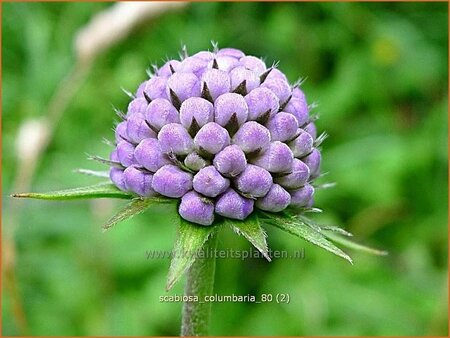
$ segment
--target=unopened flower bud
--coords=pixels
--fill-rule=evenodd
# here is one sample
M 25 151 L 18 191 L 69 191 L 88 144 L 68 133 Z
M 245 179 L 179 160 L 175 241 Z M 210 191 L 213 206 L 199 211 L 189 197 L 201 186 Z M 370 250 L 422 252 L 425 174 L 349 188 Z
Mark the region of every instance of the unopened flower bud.
M 291 196 L 284 188 L 277 184 L 273 184 L 268 193 L 263 197 L 256 199 L 255 206 L 260 209 L 271 212 L 278 212 L 283 210 L 288 207 L 291 201 Z
M 234 190 L 229 188 L 226 192 L 219 196 L 216 202 L 215 211 L 218 214 L 224 217 L 234 219 L 243 220 L 249 216 L 253 211 L 254 201 L 251 199 L 243 197 Z
M 218 69 L 228 72 L 229 72 L 237 66 L 239 65 L 239 61 L 236 58 L 228 56 L 217 56 L 217 57 L 210 61 L 209 62 L 208 67 L 211 68 L 215 68 L 213 64 L 217 64 Z
M 294 207 L 306 207 L 308 204 L 314 193 L 314 189 L 310 184 L 306 184 L 306 185 L 298 189 L 289 191 L 289 192 L 291 196 L 291 203 L 290 205 Z
M 152 182 L 152 174 L 144 172 L 140 170 L 134 166 L 129 166 L 124 170 L 123 174 L 123 178 L 125 186 L 127 190 L 135 193 L 141 196 L 148 197 L 152 196 L 156 194 L 154 190 L 153 190 L 151 186 Z
M 165 99 L 157 98 L 150 103 L 147 108 L 145 114 L 145 118 L 154 130 L 158 131 L 167 124 L 174 123 L 179 123 L 180 119 L 179 114 L 177 110 L 172 104 L 172 103 Z
M 230 138 L 228 133 L 226 129 L 222 127 L 218 124 L 214 122 L 210 122 L 205 125 L 199 130 L 194 139 L 195 147 L 201 152 L 206 152 L 213 155 L 218 153 L 224 148 L 230 144 Z
M 144 114 L 147 108 L 148 104 L 147 100 L 146 99 L 141 97 L 142 98 L 136 98 L 131 101 L 128 106 L 127 113 L 127 117 L 131 116 L 135 114 Z
M 171 123 L 162 127 L 158 135 L 158 140 L 162 151 L 167 154 L 172 153 L 176 155 L 186 155 L 193 151 L 194 147 L 194 143 L 191 137 L 188 132 L 181 124 L 175 123 Z
M 279 108 L 279 102 L 278 98 L 270 89 L 262 87 L 258 87 L 248 93 L 245 97 L 247 104 L 249 112 L 248 117 L 249 120 L 253 120 L 260 121 L 264 124 L 267 121 L 278 112 Z
M 296 87 L 293 91 L 292 97 L 287 104 L 283 110 L 291 114 L 296 117 L 299 126 L 303 126 L 308 120 L 309 116 L 309 111 L 305 96 L 301 90 Z
M 124 171 L 120 169 L 115 167 L 111 167 L 110 169 L 109 176 L 111 180 L 114 184 L 116 186 L 121 190 L 123 191 L 127 191 L 127 189 L 124 182 Z
M 204 72 L 201 79 L 201 83 L 202 97 L 214 101 L 222 94 L 227 93 L 231 90 L 231 82 L 228 73 L 222 70 L 216 69 L 209 69 Z
M 127 120 L 127 139 L 132 142 L 136 144 L 143 140 L 147 138 L 156 138 L 156 133 L 150 129 L 145 120 L 143 116 L 139 114 L 131 115 Z
M 214 166 L 209 166 L 202 169 L 194 176 L 193 183 L 193 189 L 205 196 L 211 197 L 215 197 L 219 195 L 225 191 L 230 185 L 230 181 L 222 176 L 216 169 Z
M 264 62 L 260 59 L 256 57 L 252 56 L 244 56 L 239 60 L 241 65 L 250 70 L 254 71 L 255 73 L 259 75 L 263 73 L 266 69 L 266 66 Z
M 308 180 L 310 175 L 310 171 L 308 166 L 299 159 L 293 159 L 292 170 L 289 174 L 279 177 L 274 178 L 274 181 L 282 186 L 287 189 L 296 189 L 301 187 L 306 184 Z
M 238 176 L 234 179 L 234 183 L 237 189 L 244 194 L 253 197 L 262 197 L 266 195 L 272 185 L 273 181 L 271 174 L 266 170 L 261 167 L 252 164 L 248 164 L 244 171 Z
M 297 119 L 291 114 L 283 112 L 280 112 L 274 116 L 268 121 L 266 125 L 270 133 L 272 141 L 279 141 L 283 142 L 292 139 L 296 135 L 298 127 Z
M 288 143 L 288 145 L 296 158 L 300 158 L 308 154 L 312 151 L 313 147 L 313 139 L 311 135 L 302 129 L 300 129 L 299 128 L 297 137 L 293 140 Z
M 231 145 L 226 147 L 215 156 L 213 163 L 216 169 L 223 175 L 229 177 L 235 177 L 238 175 L 246 168 L 247 162 L 245 155 L 243 151 L 239 146 L 235 145 Z
M 215 110 L 215 122 L 231 131 L 231 132 L 235 132 L 247 119 L 248 115 L 248 107 L 246 102 L 244 98 L 240 95 L 236 93 L 227 93 L 218 97 L 216 101 L 214 106 Z
M 186 172 L 174 165 L 165 165 L 158 170 L 153 176 L 152 184 L 152 188 L 157 192 L 164 196 L 175 198 L 180 198 L 190 190 L 192 189 L 192 174 Z
M 310 154 L 305 157 L 304 156 L 301 160 L 308 166 L 310 170 L 310 174 L 311 178 L 316 178 L 320 173 L 320 168 L 321 156 L 320 152 L 316 149 L 313 149 L 313 150 Z
M 164 165 L 172 163 L 168 157 L 161 151 L 160 145 L 157 139 L 152 138 L 148 138 L 141 141 L 136 147 L 134 152 L 134 156 L 138 164 L 150 171 L 155 172 Z
M 288 82 L 283 80 L 280 78 L 275 78 L 273 79 L 267 80 L 262 83 L 261 86 L 262 87 L 270 89 L 278 98 L 280 106 L 286 103 L 289 99 L 291 95 L 291 88 Z
M 184 165 L 188 168 L 194 171 L 198 171 L 207 166 L 211 163 L 202 157 L 196 152 L 193 152 L 186 156 L 186 157 L 184 161 Z
M 126 141 L 120 141 L 117 145 L 117 155 L 121 164 L 126 167 L 130 166 L 130 165 L 134 164 L 135 159 L 134 158 L 134 152 L 135 146 L 130 143 Z
M 177 72 L 170 76 L 167 81 L 167 95 L 170 99 L 173 105 L 178 109 L 182 102 L 191 97 L 199 97 L 201 93 L 200 82 L 198 78 L 192 73 L 183 73 Z
M 249 154 L 261 151 L 265 149 L 269 146 L 271 138 L 270 137 L 270 133 L 268 129 L 260 124 L 254 121 L 245 122 L 232 138 L 232 143 L 238 145 L 245 153 Z
M 293 158 L 294 158 L 292 152 L 286 144 L 279 141 L 274 142 L 270 143 L 269 147 L 261 154 L 250 162 L 256 165 L 267 170 L 272 173 L 281 173 L 288 172 L 292 168 Z
M 214 201 L 209 201 L 204 197 L 194 191 L 190 191 L 181 198 L 181 202 L 179 208 L 179 213 L 181 217 L 188 221 L 198 224 L 207 226 L 212 224 L 214 220 Z
M 151 100 L 154 100 L 160 98 L 164 99 L 168 99 L 167 92 L 166 93 L 167 80 L 168 79 L 164 77 L 154 76 L 146 82 L 146 85 L 144 89 L 145 96 Z
M 227 56 L 239 59 L 245 56 L 245 54 L 241 51 L 237 49 L 233 48 L 223 48 L 219 50 L 216 55 L 219 56 Z
M 157 75 L 161 77 L 169 78 L 174 72 L 178 71 L 179 67 L 179 66 L 181 62 L 177 60 L 169 60 L 158 70 Z
M 192 97 L 183 102 L 180 109 L 180 119 L 181 123 L 188 131 L 192 130 L 194 134 L 202 127 L 209 122 L 213 122 L 214 118 L 214 110 L 213 106 L 210 102 L 205 99 L 198 97 Z
M 240 95 L 245 95 L 260 85 L 260 79 L 258 75 L 254 72 L 244 67 L 240 66 L 235 68 L 230 72 L 231 84 L 231 89 L 236 92 L 242 94 Z

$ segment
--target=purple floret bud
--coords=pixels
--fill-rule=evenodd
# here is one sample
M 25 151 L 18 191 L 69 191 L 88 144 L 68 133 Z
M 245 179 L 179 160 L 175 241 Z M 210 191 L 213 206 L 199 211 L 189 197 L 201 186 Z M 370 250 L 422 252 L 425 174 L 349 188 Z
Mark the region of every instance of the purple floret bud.
M 117 125 L 115 129 L 115 138 L 116 142 L 120 142 L 122 140 L 127 140 L 127 122 L 125 121 L 123 121 L 118 124 Z
M 260 80 L 259 76 L 252 71 L 242 66 L 240 66 L 233 69 L 230 73 L 231 83 L 231 90 L 244 95 L 256 88 L 260 86 Z
M 161 149 L 164 153 L 168 154 L 172 153 L 176 155 L 186 155 L 193 151 L 194 147 L 194 143 L 191 137 L 188 132 L 181 124 L 175 123 L 171 123 L 162 127 L 158 135 L 158 140 L 160 144 Z
M 216 54 L 218 56 L 227 56 L 239 59 L 245 56 L 245 54 L 241 51 L 237 49 L 233 48 L 222 48 L 224 49 L 220 49 Z
M 167 124 L 180 122 L 179 114 L 177 110 L 167 99 L 157 98 L 149 104 L 145 113 L 145 118 L 150 125 L 154 130 L 158 131 Z
M 309 123 L 303 128 L 306 132 L 310 134 L 314 141 L 317 137 L 317 130 L 315 125 L 312 121 L 311 123 Z
M 320 168 L 321 156 L 320 152 L 316 149 L 312 149 L 314 150 L 307 156 L 302 158 L 301 160 L 308 166 L 310 170 L 310 174 L 311 178 L 316 178 L 320 173 Z
M 252 199 L 246 198 L 237 193 L 234 189 L 229 188 L 226 192 L 219 196 L 216 201 L 215 212 L 221 216 L 233 219 L 244 220 L 253 212 L 254 202 Z
M 188 168 L 194 171 L 198 171 L 207 166 L 211 163 L 210 162 L 206 160 L 197 153 L 193 152 L 186 156 L 185 160 L 184 161 L 184 165 Z
M 253 71 L 257 74 L 260 75 L 265 72 L 266 68 L 266 66 L 264 62 L 260 59 L 256 57 L 252 56 L 244 56 L 239 60 L 241 65 L 248 69 Z
M 154 190 L 153 190 L 151 186 L 152 182 L 152 176 L 149 172 L 144 172 L 140 170 L 134 166 L 130 166 L 124 170 L 123 174 L 123 178 L 125 186 L 127 190 L 135 193 L 141 196 L 148 197 L 152 196 L 156 194 Z
M 261 154 L 250 162 L 261 167 L 267 170 L 272 173 L 283 173 L 291 171 L 293 160 L 293 153 L 286 144 L 279 141 L 274 142 L 270 143 L 269 147 Z
M 272 142 L 273 141 L 281 141 L 283 142 L 292 139 L 296 135 L 298 127 L 297 119 L 291 114 L 283 112 L 280 112 L 271 118 L 266 125 L 266 126 L 270 132 Z
M 288 145 L 296 158 L 300 158 L 308 154 L 312 151 L 313 147 L 313 139 L 311 135 L 303 130 L 304 129 L 299 129 L 297 133 L 298 134 L 296 138 L 288 143 Z
M 192 57 L 199 58 L 205 61 L 209 61 L 213 59 L 214 59 L 215 55 L 214 53 L 207 51 L 200 51 L 192 56 Z
M 117 145 L 117 155 L 121 164 L 126 167 L 130 166 L 130 165 L 134 164 L 135 160 L 134 155 L 135 146 L 130 143 L 126 141 L 120 141 Z
M 233 69 L 239 65 L 239 61 L 236 58 L 228 56 L 219 56 L 214 59 L 210 61 L 209 62 L 208 67 L 211 68 L 215 68 L 215 65 L 217 65 L 218 69 L 228 72 L 229 72 Z
M 155 172 L 164 165 L 172 163 L 167 155 L 163 154 L 159 144 L 158 140 L 152 138 L 141 140 L 134 151 L 134 155 L 136 162 L 151 172 Z
M 154 190 L 162 195 L 173 198 L 179 198 L 192 189 L 192 174 L 186 172 L 182 170 L 178 167 L 174 165 L 165 165 L 158 170 L 153 176 L 152 187 Z
M 137 144 L 144 139 L 149 138 L 156 138 L 156 133 L 152 130 L 150 128 L 147 124 L 143 116 L 139 114 L 131 115 L 127 120 L 127 139 L 131 142 Z
M 289 191 L 289 192 L 291 196 L 291 203 L 290 205 L 294 207 L 306 207 L 311 199 L 314 193 L 314 189 L 312 185 L 308 184 L 307 184 L 301 188 L 294 190 Z
M 229 177 L 235 177 L 241 173 L 246 167 L 247 161 L 244 153 L 240 147 L 236 145 L 230 145 L 225 148 L 215 156 L 213 163 L 216 169 L 223 175 Z
M 175 73 L 171 75 L 167 81 L 167 95 L 170 99 L 173 105 L 178 109 L 182 102 L 191 97 L 199 97 L 201 93 L 200 82 L 198 78 L 192 73 Z
M 247 104 L 249 112 L 248 116 L 248 120 L 254 120 L 259 121 L 264 124 L 269 118 L 277 113 L 279 109 L 279 101 L 277 97 L 269 88 L 259 87 L 249 92 L 245 97 Z
M 224 127 L 231 132 L 235 132 L 247 119 L 248 115 L 248 107 L 244 97 L 236 93 L 227 93 L 218 97 L 214 104 L 215 112 L 215 122 Z
M 124 178 L 124 171 L 120 169 L 115 167 L 111 167 L 110 169 L 109 176 L 111 180 L 114 184 L 116 186 L 121 190 L 123 191 L 127 191 L 127 188 L 125 187 Z
M 243 124 L 241 128 L 235 134 L 232 139 L 232 143 L 238 145 L 245 153 L 249 154 L 253 154 L 266 149 L 269 146 L 271 138 L 270 137 L 270 133 L 268 129 L 260 124 L 254 121 L 250 121 Z
M 266 195 L 272 185 L 273 182 L 271 174 L 265 169 L 255 165 L 248 164 L 244 171 L 238 176 L 234 179 L 234 183 L 237 189 L 242 193 L 249 196 L 254 197 L 262 197 Z
M 231 82 L 228 73 L 222 70 L 216 69 L 208 69 L 202 76 L 201 80 L 202 97 L 203 97 L 211 101 L 215 101 L 219 96 L 230 91 L 231 89 Z
M 148 104 L 147 100 L 145 98 L 139 97 L 141 98 L 136 98 L 131 101 L 128 106 L 127 113 L 127 117 L 131 116 L 135 114 L 144 114 L 147 108 Z
M 205 196 L 211 197 L 215 197 L 227 190 L 230 185 L 230 181 L 222 176 L 216 169 L 214 166 L 209 166 L 202 169 L 194 176 L 193 183 L 193 189 Z
M 210 201 L 196 192 L 194 191 L 190 191 L 181 198 L 181 202 L 179 208 L 179 214 L 186 220 L 198 224 L 207 226 L 212 224 L 214 220 L 214 205 L 213 201 Z
M 209 122 L 213 122 L 214 116 L 214 109 L 212 103 L 211 103 L 205 99 L 198 97 L 192 97 L 183 102 L 180 109 L 180 117 L 181 123 L 188 131 L 192 131 L 191 135 L 197 133 L 199 129 Z
M 284 188 L 277 184 L 273 184 L 268 193 L 263 197 L 256 200 L 255 205 L 259 209 L 271 212 L 278 212 L 283 210 L 288 207 L 291 202 L 291 196 Z
M 189 57 L 183 60 L 179 66 L 178 71 L 179 72 L 187 73 L 191 73 L 195 74 L 198 78 L 200 78 L 207 68 L 208 64 L 209 63 L 201 58 L 200 58 L 193 56 L 194 57 Z
M 296 88 L 293 91 L 293 95 L 283 110 L 295 116 L 298 122 L 298 126 L 303 126 L 308 120 L 309 114 L 309 110 L 307 102 L 305 97 L 303 93 L 300 89 Z
M 293 159 L 292 170 L 289 174 L 279 177 L 274 178 L 274 182 L 279 184 L 287 189 L 296 189 L 301 187 L 305 185 L 309 179 L 310 173 L 309 167 L 305 163 L 298 159 Z
M 289 82 L 285 74 L 280 71 L 280 70 L 276 68 L 272 68 L 268 74 L 266 78 L 266 80 L 269 80 L 280 79 L 286 82 Z
M 151 100 L 154 100 L 160 98 L 167 99 L 166 87 L 167 83 L 167 78 L 157 76 L 153 76 L 151 79 L 146 82 L 146 85 L 144 89 L 145 96 Z
M 167 62 L 158 70 L 157 75 L 163 77 L 167 78 L 171 76 L 174 72 L 178 71 L 179 67 L 179 66 L 181 62 L 177 60 L 171 60 Z
M 201 152 L 199 153 L 205 152 L 211 155 L 217 154 L 219 152 L 224 148 L 230 144 L 230 138 L 227 130 L 218 124 L 214 122 L 210 122 L 205 125 L 199 130 L 194 139 L 195 147 Z
M 291 95 L 291 88 L 288 82 L 280 78 L 277 78 L 273 79 L 267 80 L 260 86 L 269 89 L 278 97 L 280 106 L 281 106 L 286 103 L 289 99 Z

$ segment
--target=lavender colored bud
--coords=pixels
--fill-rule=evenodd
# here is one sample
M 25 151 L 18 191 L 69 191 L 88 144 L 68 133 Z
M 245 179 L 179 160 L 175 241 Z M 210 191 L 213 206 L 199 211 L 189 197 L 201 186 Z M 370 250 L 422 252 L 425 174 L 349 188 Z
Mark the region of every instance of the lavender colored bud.
M 117 154 L 117 149 L 114 149 L 110 154 L 109 159 L 114 162 L 120 162 Z
M 148 197 L 155 195 L 155 191 L 151 188 L 152 180 L 152 174 L 144 172 L 138 169 L 134 166 L 130 166 L 124 170 L 123 174 L 123 178 L 125 186 L 128 190 L 133 192 L 141 196 Z
M 291 173 L 283 176 L 274 178 L 274 182 L 277 183 L 287 189 L 296 189 L 301 187 L 305 185 L 309 179 L 310 173 L 309 167 L 305 163 L 298 159 L 294 159 L 293 161 Z
M 175 73 L 169 77 L 167 81 L 167 95 L 173 102 L 173 95 L 171 94 L 171 90 L 178 98 L 180 104 L 188 98 L 191 97 L 199 97 L 201 93 L 200 80 L 192 73 Z
M 115 129 L 115 138 L 116 142 L 120 142 L 122 140 L 126 140 L 127 138 L 127 122 L 125 121 L 123 121 L 118 124 L 117 125 Z
M 149 138 L 141 141 L 136 147 L 134 154 L 137 163 L 144 167 L 146 169 L 152 172 L 155 172 L 164 165 L 172 163 L 166 155 L 162 153 L 158 140 L 153 138 Z
M 304 156 L 308 154 L 312 151 L 313 147 L 313 139 L 311 135 L 302 129 L 299 129 L 297 133 L 298 133 L 297 137 L 293 140 L 288 143 L 288 145 L 296 158 L 299 158 Z
M 227 93 L 218 97 L 214 104 L 215 110 L 215 122 L 222 126 L 226 126 L 230 123 L 234 124 L 235 122 L 239 126 L 243 124 L 247 120 L 248 114 L 248 108 L 247 104 L 245 100 L 241 95 L 234 93 Z
M 147 84 L 147 81 L 145 81 L 141 83 L 138 88 L 135 94 L 136 97 L 139 98 L 140 98 L 144 97 L 143 93 L 145 88 Z
M 236 58 L 228 56 L 220 56 L 218 57 L 217 57 L 213 60 L 209 61 L 208 67 L 213 69 L 213 65 L 217 64 L 218 68 L 219 69 L 228 72 L 239 65 L 239 61 Z
M 130 116 L 127 120 L 127 139 L 132 142 L 137 144 L 144 139 L 149 138 L 156 138 L 156 133 L 150 129 L 142 115 L 138 114 L 139 115 L 134 115 Z
M 219 172 L 225 176 L 230 177 L 235 177 L 241 173 L 246 167 L 247 161 L 244 153 L 240 147 L 236 145 L 231 145 L 226 147 L 220 152 L 216 155 L 213 161 L 214 166 Z
M 255 205 L 259 209 L 271 212 L 278 212 L 284 210 L 291 202 L 291 196 L 284 188 L 277 184 L 273 184 L 268 193 L 263 197 L 256 200 Z
M 297 119 L 299 126 L 303 126 L 308 120 L 309 110 L 305 95 L 299 88 L 294 88 L 292 92 L 292 97 L 284 109 L 284 111 L 293 114 Z
M 156 130 L 158 131 L 165 125 L 171 123 L 179 123 L 180 121 L 179 114 L 175 107 L 167 99 L 157 98 L 149 104 L 145 113 L 145 118 L 150 125 Z
M 178 71 L 179 72 L 187 73 L 191 73 L 195 74 L 198 78 L 200 78 L 207 68 L 208 64 L 209 63 L 201 58 L 195 57 L 189 57 L 185 59 L 184 59 L 179 66 Z
M 314 141 L 317 137 L 317 130 L 315 125 L 312 121 L 311 123 L 309 123 L 303 128 L 306 132 L 310 134 Z
M 158 135 L 158 140 L 160 144 L 161 150 L 165 153 L 172 153 L 178 155 L 186 155 L 193 151 L 194 147 L 193 141 L 191 137 L 187 131 L 181 124 L 175 123 L 171 123 L 162 127 Z
M 124 178 L 124 171 L 120 169 L 115 167 L 111 167 L 110 169 L 109 176 L 111 180 L 114 184 L 116 186 L 121 190 L 123 191 L 127 191 L 127 188 L 125 187 Z
M 188 168 L 195 171 L 198 171 L 207 166 L 211 163 L 210 162 L 206 160 L 197 153 L 193 152 L 186 156 L 185 160 L 184 161 L 184 165 Z
M 265 169 L 255 165 L 248 164 L 244 171 L 234 180 L 235 185 L 238 190 L 244 194 L 254 197 L 262 197 L 266 195 L 272 185 L 273 182 L 271 174 Z
M 212 224 L 214 220 L 214 203 L 211 201 L 209 201 L 194 191 L 190 191 L 181 198 L 181 202 L 179 208 L 179 214 L 187 221 L 202 225 L 208 226 Z
M 159 99 L 157 98 L 167 99 L 168 97 L 166 92 L 167 78 L 158 76 L 153 76 L 151 79 L 146 82 L 146 85 L 144 89 L 146 96 L 152 100 Z
M 215 197 L 227 190 L 230 185 L 230 181 L 222 176 L 216 169 L 214 166 L 209 166 L 202 169 L 194 176 L 193 183 L 193 189 L 205 196 L 211 197 Z
M 266 66 L 264 62 L 260 59 L 256 57 L 252 56 L 244 56 L 239 60 L 241 65 L 250 70 L 254 71 L 256 74 L 261 75 L 266 70 Z
M 262 85 L 261 83 L 261 87 L 270 89 L 278 98 L 279 100 L 279 104 L 281 105 L 287 102 L 291 95 L 291 88 L 288 82 L 280 78 L 277 78 L 269 80 L 266 79 Z
M 210 154 L 216 154 L 224 148 L 230 144 L 230 138 L 227 130 L 218 124 L 214 122 L 209 122 L 201 128 L 195 136 L 194 141 L 196 148 L 201 151 L 205 151 Z
M 222 94 L 227 93 L 231 90 L 231 82 L 228 73 L 222 70 L 216 69 L 208 69 L 201 77 L 202 82 L 201 87 L 204 92 L 205 88 L 205 85 L 208 90 L 211 99 L 214 101 Z
M 270 137 L 270 133 L 268 129 L 260 124 L 254 121 L 250 121 L 243 124 L 233 137 L 232 139 L 232 143 L 237 145 L 241 148 L 243 152 L 248 154 L 263 150 L 269 146 L 271 138 Z
M 302 158 L 302 161 L 308 166 L 310 170 L 310 174 L 311 178 L 316 178 L 320 173 L 320 168 L 321 156 L 320 152 L 316 149 L 313 149 L 313 150 L 310 154 L 305 157 Z
M 134 151 L 135 147 L 130 143 L 126 141 L 120 141 L 117 145 L 117 155 L 121 164 L 126 167 L 132 165 L 135 161 L 134 155 Z
M 260 80 L 259 76 L 252 71 L 244 67 L 240 66 L 233 69 L 230 73 L 231 85 L 231 89 L 235 90 L 245 81 L 246 94 L 247 93 L 258 87 L 260 84 Z
M 296 207 L 303 207 L 307 206 L 311 199 L 314 193 L 314 188 L 310 184 L 306 184 L 306 185 L 299 189 L 293 190 L 289 192 L 291 196 L 291 204 L 289 205 Z
M 279 102 L 278 98 L 270 89 L 262 87 L 258 87 L 248 93 L 245 97 L 248 107 L 249 111 L 248 118 L 250 120 L 257 120 L 265 116 L 266 121 L 270 116 L 275 115 L 279 109 Z
M 167 78 L 171 76 L 173 74 L 172 69 L 176 72 L 179 68 L 179 66 L 181 62 L 177 60 L 171 60 L 167 62 L 157 71 L 157 74 L 158 76 Z
M 314 197 L 311 197 L 306 206 L 306 208 L 312 208 L 314 204 Z
M 245 56 L 245 54 L 240 50 L 233 48 L 223 48 L 218 51 L 216 55 L 219 56 L 227 56 L 239 59 Z
M 188 130 L 195 127 L 200 128 L 209 122 L 212 122 L 214 118 L 214 111 L 212 103 L 202 98 L 196 97 L 192 97 L 183 102 L 180 109 L 180 116 L 181 124 Z M 196 126 L 193 125 L 193 119 L 195 119 Z M 199 130 L 197 129 L 195 132 Z
M 293 138 L 297 134 L 298 124 L 297 120 L 293 115 L 284 112 L 280 112 L 274 116 L 270 119 L 266 125 L 270 133 L 272 141 L 281 141 L 283 142 Z
M 292 152 L 287 145 L 279 141 L 274 142 L 270 143 L 269 147 L 260 155 L 250 162 L 261 167 L 267 170 L 272 173 L 281 173 L 288 172 L 291 170 L 294 156 Z
M 201 51 L 191 56 L 193 57 L 201 59 L 205 61 L 209 61 L 214 59 L 215 56 L 214 53 L 207 51 Z
M 192 189 L 192 174 L 186 172 L 182 170 L 178 167 L 174 165 L 166 165 L 162 167 L 153 175 L 152 186 L 154 190 L 162 195 L 173 198 L 179 198 Z
M 272 68 L 268 75 L 267 74 L 266 80 L 269 80 L 280 79 L 286 82 L 289 82 L 285 74 L 278 69 L 274 68 Z
M 253 199 L 246 198 L 237 193 L 234 189 L 229 188 L 225 193 L 218 197 L 216 201 L 215 212 L 220 215 L 228 218 L 242 220 L 246 219 L 253 211 L 254 203 Z
M 127 117 L 128 117 L 135 114 L 144 114 L 148 104 L 147 100 L 145 98 L 139 97 L 141 98 L 136 98 L 131 101 L 128 106 L 127 113 Z

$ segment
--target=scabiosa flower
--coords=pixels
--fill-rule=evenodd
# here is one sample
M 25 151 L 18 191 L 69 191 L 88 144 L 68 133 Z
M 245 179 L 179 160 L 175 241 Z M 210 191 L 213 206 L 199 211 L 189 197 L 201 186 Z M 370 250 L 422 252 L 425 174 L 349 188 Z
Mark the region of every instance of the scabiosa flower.
M 244 220 L 257 208 L 267 212 L 277 213 L 288 207 L 303 208 L 312 207 L 314 191 L 313 180 L 320 175 L 321 154 L 317 147 L 320 142 L 305 96 L 298 84 L 290 85 L 286 76 L 274 66 L 269 67 L 259 58 L 232 48 L 224 48 L 213 52 L 202 51 L 181 60 L 169 60 L 160 68 L 154 67 L 155 74 L 140 85 L 115 131 L 116 146 L 110 157 L 110 178 L 119 189 L 144 197 L 160 195 L 181 200 L 178 210 L 181 217 L 191 222 L 207 226 L 212 225 L 216 216 Z

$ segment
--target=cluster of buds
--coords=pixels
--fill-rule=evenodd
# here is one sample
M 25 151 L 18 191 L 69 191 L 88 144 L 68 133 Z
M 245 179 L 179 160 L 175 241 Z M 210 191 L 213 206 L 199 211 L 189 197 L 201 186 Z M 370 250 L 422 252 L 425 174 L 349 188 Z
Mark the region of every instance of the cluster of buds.
M 228 218 L 242 220 L 248 217 L 255 208 L 270 212 L 279 212 L 290 206 L 299 208 L 312 207 L 314 190 L 311 181 L 319 176 L 321 156 L 317 146 L 320 141 L 303 92 L 299 89 L 299 85 L 290 85 L 285 75 L 274 66 L 269 67 L 259 58 L 247 55 L 238 49 L 224 48 L 213 52 L 203 51 L 192 56 L 166 62 L 161 68 L 155 68 L 149 79 L 140 85 L 115 131 L 116 146 L 110 157 L 110 178 L 119 189 L 145 197 L 160 195 L 180 200 L 178 212 L 187 221 L 207 226 L 213 223 L 216 215 Z

